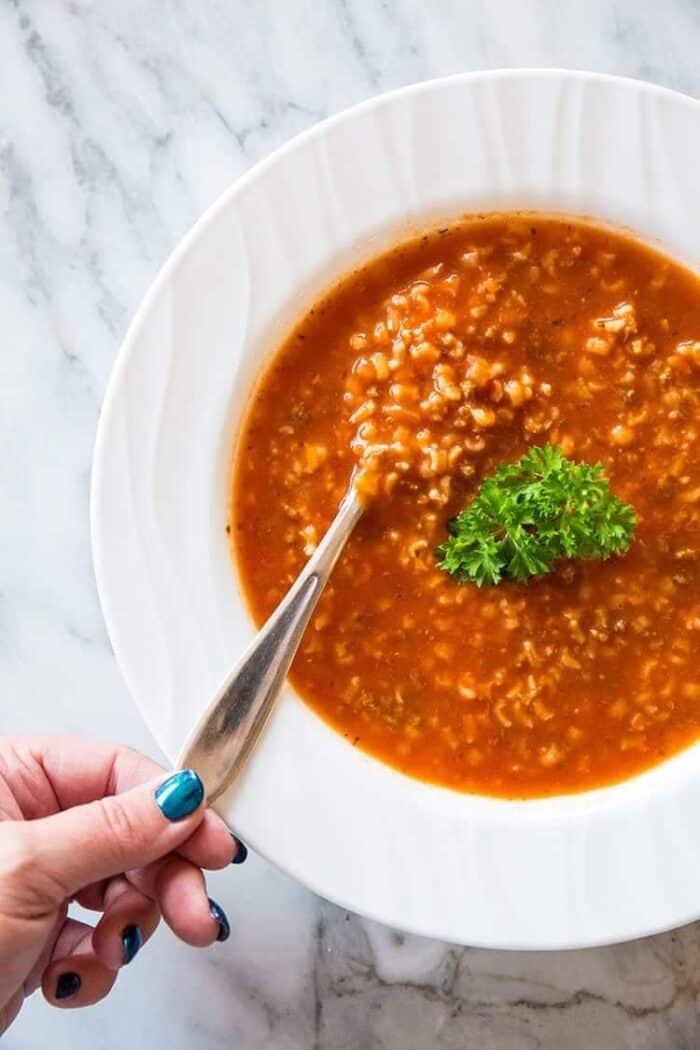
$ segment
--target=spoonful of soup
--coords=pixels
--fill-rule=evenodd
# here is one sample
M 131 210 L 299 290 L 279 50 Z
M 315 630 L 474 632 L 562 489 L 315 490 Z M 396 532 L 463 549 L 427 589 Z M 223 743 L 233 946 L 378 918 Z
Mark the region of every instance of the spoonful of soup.
M 533 379 L 524 365 L 508 372 L 503 364 L 469 352 L 454 335 L 455 316 L 449 307 L 460 283 L 457 275 L 438 266 L 429 270 L 389 302 L 387 319 L 369 333 L 357 332 L 349 339 L 354 360 L 345 377 L 338 443 L 352 450 L 355 462 L 352 479 L 333 522 L 302 571 L 218 691 L 180 756 L 179 766 L 195 768 L 202 778 L 210 800 L 220 795 L 235 778 L 260 735 L 326 583 L 366 503 L 392 497 L 395 487 L 409 486 L 418 504 L 441 508 L 449 498 L 454 474 L 471 475 L 470 455 L 483 447 L 483 432 L 513 419 L 513 414 L 533 397 Z M 297 480 L 299 491 L 328 459 L 328 447 L 307 440 L 299 452 Z M 298 418 L 294 417 L 279 429 L 289 447 L 293 447 Z M 432 279 L 437 300 L 429 300 Z M 494 394 L 505 403 L 494 405 Z

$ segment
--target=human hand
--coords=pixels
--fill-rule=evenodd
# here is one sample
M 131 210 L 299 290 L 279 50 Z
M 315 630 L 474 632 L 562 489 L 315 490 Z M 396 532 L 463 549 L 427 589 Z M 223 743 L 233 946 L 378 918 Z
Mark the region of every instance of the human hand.
M 245 860 L 246 848 L 231 836 L 223 821 L 203 803 L 203 784 L 192 770 L 167 775 L 157 764 L 131 750 L 77 738 L 59 737 L 0 738 L 0 1034 L 13 1022 L 25 997 L 41 985 L 45 998 L 56 1007 L 84 1007 L 108 994 L 122 965 L 129 963 L 163 917 L 176 935 L 188 944 L 203 947 L 229 936 L 229 923 L 221 908 L 208 898 L 201 868 L 216 869 Z M 71 899 L 102 914 L 94 928 L 66 916 Z

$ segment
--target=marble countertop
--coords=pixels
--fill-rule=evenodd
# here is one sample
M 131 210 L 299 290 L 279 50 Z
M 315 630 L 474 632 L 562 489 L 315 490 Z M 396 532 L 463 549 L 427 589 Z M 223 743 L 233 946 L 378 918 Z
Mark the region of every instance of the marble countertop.
M 0 529 L 0 686 L 3 732 L 69 731 L 119 740 L 158 755 L 119 678 L 103 627 L 91 566 L 88 521 L 89 474 L 96 421 L 110 370 L 130 316 L 169 251 L 194 220 L 237 175 L 302 128 L 367 96 L 413 81 L 463 70 L 509 66 L 567 66 L 636 75 L 700 96 L 700 5 L 690 0 L 558 0 L 151 0 L 4 0 L 0 5 L 0 406 L 2 521 Z M 246 865 L 212 876 L 211 888 L 231 917 L 233 937 L 205 953 L 186 948 L 162 930 L 104 1003 L 81 1013 L 52 1011 L 35 996 L 5 1040 L 15 1050 L 125 1050 L 167 1045 L 172 1050 L 207 1050 L 230 1045 L 246 1050 L 418 1050 L 472 1046 L 485 1050 L 680 1050 L 700 1046 L 700 925 L 631 944 L 555 955 L 463 949 L 405 935 L 346 913 L 318 899 L 254 856 Z

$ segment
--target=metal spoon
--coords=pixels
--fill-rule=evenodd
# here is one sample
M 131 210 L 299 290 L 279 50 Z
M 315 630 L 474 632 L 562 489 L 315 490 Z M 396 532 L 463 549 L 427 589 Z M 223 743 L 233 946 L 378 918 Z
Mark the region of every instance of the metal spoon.
M 313 611 L 348 538 L 364 511 L 352 480 L 337 514 L 316 550 L 280 604 L 261 629 L 220 688 L 188 740 L 178 760 L 178 767 L 195 769 L 204 783 L 207 798 L 211 801 L 219 797 L 234 780 L 250 755 L 272 710 L 285 677 Z

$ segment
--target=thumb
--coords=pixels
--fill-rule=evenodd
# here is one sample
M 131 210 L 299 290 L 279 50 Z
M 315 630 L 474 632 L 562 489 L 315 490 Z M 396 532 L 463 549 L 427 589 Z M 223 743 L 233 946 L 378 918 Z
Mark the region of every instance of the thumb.
M 89 884 L 150 863 L 179 847 L 192 833 L 204 817 L 204 787 L 195 770 L 183 770 L 141 785 L 123 793 L 77 806 L 52 816 L 24 822 L 20 826 L 27 855 L 33 869 L 57 904 Z

